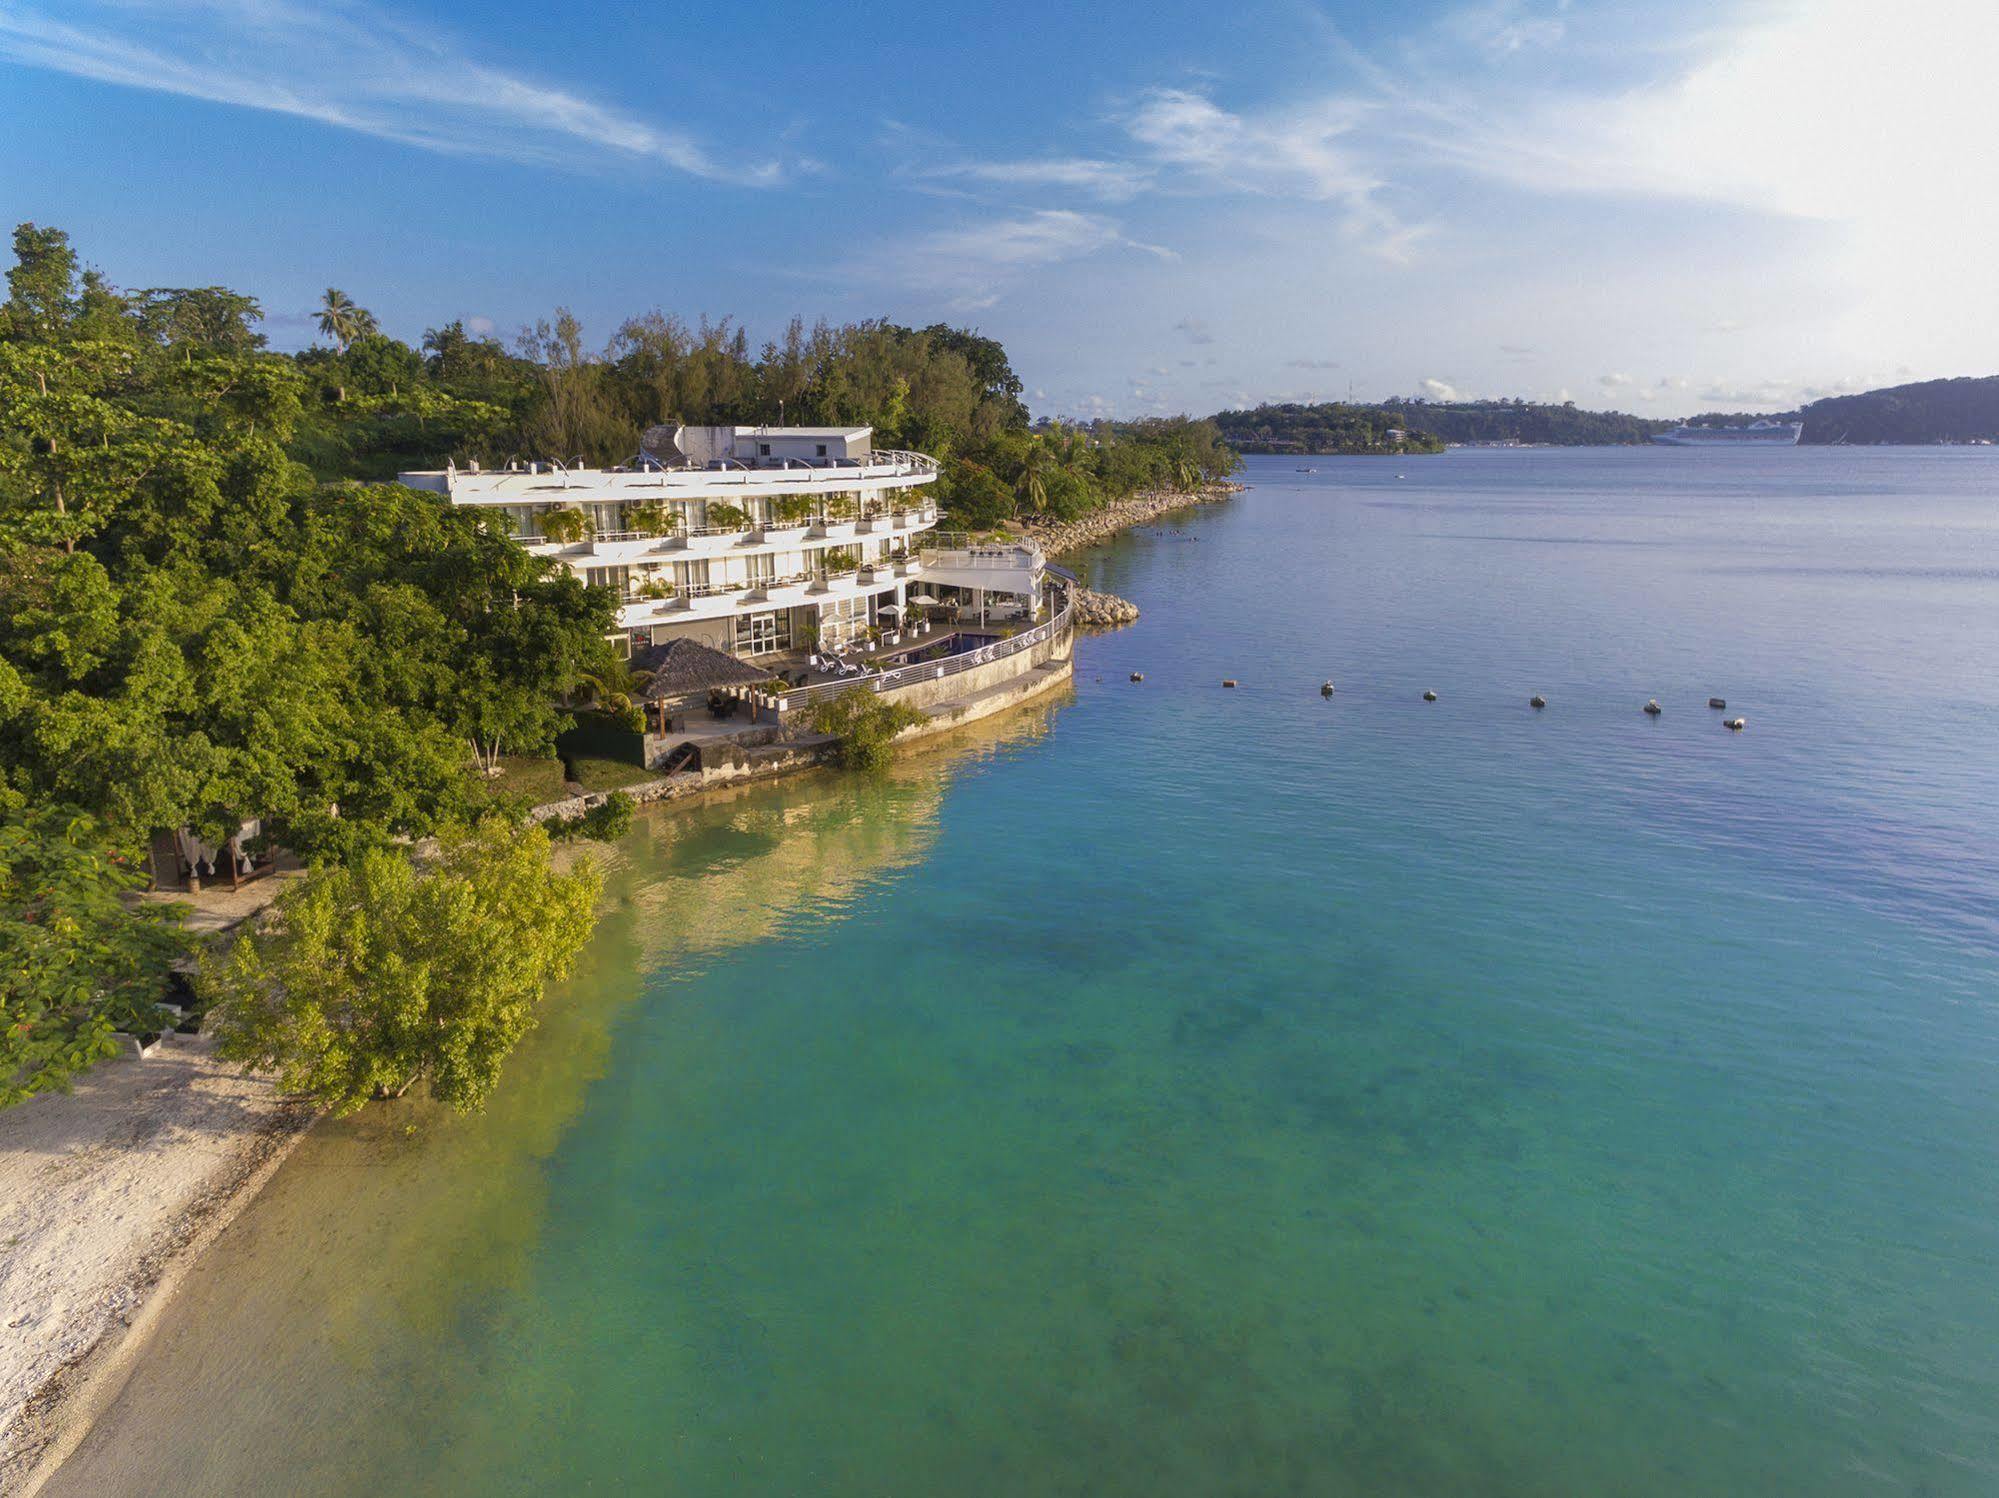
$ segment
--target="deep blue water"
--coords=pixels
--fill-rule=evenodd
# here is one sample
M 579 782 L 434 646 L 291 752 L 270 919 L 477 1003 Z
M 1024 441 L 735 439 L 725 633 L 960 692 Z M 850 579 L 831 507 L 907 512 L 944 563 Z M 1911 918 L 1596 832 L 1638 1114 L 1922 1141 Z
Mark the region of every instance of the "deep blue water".
M 1082 642 L 1074 697 L 865 782 L 822 776 L 641 822 L 600 938 L 483 1118 L 456 1122 L 404 1104 L 317 1132 L 203 1266 L 132 1385 L 53 1491 L 857 1493 L 1992 1494 L 1999 1480 L 1999 454 L 1960 450 L 1644 451 L 1463 452 L 1408 460 L 1251 460 L 1251 492 L 1103 547 L 1085 569 L 1145 611 L 1139 626 Z

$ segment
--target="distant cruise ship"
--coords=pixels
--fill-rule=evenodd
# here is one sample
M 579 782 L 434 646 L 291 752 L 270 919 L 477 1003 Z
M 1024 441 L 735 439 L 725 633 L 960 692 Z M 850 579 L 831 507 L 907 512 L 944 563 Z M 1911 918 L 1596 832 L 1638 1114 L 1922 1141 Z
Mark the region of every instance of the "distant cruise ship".
M 1668 432 L 1654 434 L 1652 441 L 1665 445 L 1696 446 L 1795 446 L 1801 440 L 1803 422 L 1776 422 L 1765 419 L 1743 426 L 1705 426 L 1684 424 Z

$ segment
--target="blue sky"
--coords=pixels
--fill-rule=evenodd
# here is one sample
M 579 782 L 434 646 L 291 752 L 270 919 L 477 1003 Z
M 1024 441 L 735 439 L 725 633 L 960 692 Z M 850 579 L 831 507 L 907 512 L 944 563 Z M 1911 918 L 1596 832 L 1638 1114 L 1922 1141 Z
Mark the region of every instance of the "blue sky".
M 1999 4 L 1972 0 L 1679 0 L 1672 4 L 1481 0 L 1458 4 L 919 4 L 714 6 L 258 0 L 0 0 L 0 212 L 66 227 L 87 259 L 125 286 L 220 282 L 261 297 L 278 347 L 310 341 L 307 311 L 326 285 L 341 286 L 404 338 L 458 316 L 504 335 L 567 304 L 601 342 L 622 317 L 657 307 L 689 317 L 732 315 L 769 337 L 792 315 L 972 324 L 1006 342 L 1041 414 L 1200 412 L 1259 399 L 1517 394 L 1666 414 L 1762 406 L 1904 379 L 1999 371 L 1999 300 L 1989 291 L 1999 225 L 1990 143 L 1999 131 Z

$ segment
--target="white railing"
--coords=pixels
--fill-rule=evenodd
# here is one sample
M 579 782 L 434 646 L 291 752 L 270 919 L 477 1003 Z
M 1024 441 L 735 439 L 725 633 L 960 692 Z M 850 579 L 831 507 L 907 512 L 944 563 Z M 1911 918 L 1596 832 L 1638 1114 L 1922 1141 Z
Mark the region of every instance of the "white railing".
M 1046 622 L 994 643 L 940 659 L 823 683 L 790 689 L 779 698 L 773 695 L 764 700 L 774 701 L 780 712 L 787 713 L 830 700 L 856 689 L 879 693 L 946 677 L 1021 653 L 1058 636 L 1069 628 L 1074 603 L 1068 589 L 1057 589 L 1060 605 Z

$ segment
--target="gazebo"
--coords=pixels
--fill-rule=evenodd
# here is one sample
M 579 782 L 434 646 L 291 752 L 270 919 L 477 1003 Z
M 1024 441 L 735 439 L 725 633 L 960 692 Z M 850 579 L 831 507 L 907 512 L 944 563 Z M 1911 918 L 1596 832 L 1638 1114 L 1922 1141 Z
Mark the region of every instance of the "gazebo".
M 640 697 L 660 733 L 664 734 L 670 713 L 687 710 L 690 698 L 703 698 L 713 689 L 759 684 L 770 679 L 771 674 L 700 642 L 682 638 L 647 648 L 632 657 L 632 670 L 649 674 Z

